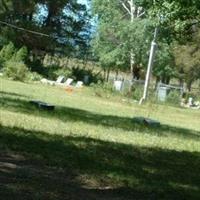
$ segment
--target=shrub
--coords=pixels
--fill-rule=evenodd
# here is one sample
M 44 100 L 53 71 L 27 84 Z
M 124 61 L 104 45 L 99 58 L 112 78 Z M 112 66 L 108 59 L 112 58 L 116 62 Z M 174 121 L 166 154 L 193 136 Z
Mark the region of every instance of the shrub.
M 71 78 L 72 77 L 71 72 L 71 70 L 70 69 L 62 68 L 57 70 L 54 72 L 54 74 L 56 77 L 56 78 L 60 76 L 65 76 L 67 78 Z
M 181 96 L 179 91 L 173 90 L 172 92 L 171 90 L 169 94 L 168 94 L 166 102 L 173 105 L 179 105 L 180 104 Z
M 36 72 L 28 72 L 27 77 L 26 77 L 28 81 L 40 81 L 43 77 L 39 74 Z
M 124 95 L 129 98 L 133 98 L 135 100 L 139 101 L 141 98 L 143 94 L 143 86 L 141 85 L 135 84 L 131 86 L 131 89 L 127 91 L 128 90 L 124 91 Z
M 28 54 L 28 51 L 26 47 L 24 46 L 21 48 L 13 55 L 12 60 L 16 61 L 17 62 L 25 62 L 27 58 Z
M 141 98 L 143 94 L 143 85 L 136 85 L 138 86 L 134 86 L 132 89 L 133 93 L 133 97 L 132 95 L 133 99 L 134 99 L 139 101 Z
M 72 73 L 68 70 L 64 68 L 58 67 L 60 66 L 53 65 L 52 66 L 44 67 L 42 68 L 44 69 L 42 75 L 48 79 L 52 80 L 56 80 L 59 76 L 63 75 L 63 76 L 67 77 Z
M 11 59 L 15 53 L 16 51 L 16 50 L 13 43 L 11 41 L 10 43 L 2 48 L 0 52 L 0 57 L 3 62 L 5 62 Z
M 88 84 L 89 86 L 92 83 L 96 83 L 100 82 L 98 81 L 103 82 L 103 78 L 102 78 L 100 73 L 96 73 L 96 75 L 92 70 L 88 69 L 81 68 L 77 67 L 73 67 L 72 69 L 71 76 L 74 80 L 79 81 L 83 81 L 84 83 L 84 79 L 86 75 L 87 76 L 89 77 Z
M 32 61 L 29 60 L 28 65 L 31 71 L 34 72 L 35 72 L 42 75 L 42 76 L 47 77 L 47 71 L 46 67 L 44 67 L 40 59 L 35 59 Z
M 198 93 L 194 92 L 188 92 L 188 94 L 187 92 L 185 96 L 187 100 L 188 99 L 191 97 L 194 99 L 198 99 L 199 95 L 198 97 Z
M 4 64 L 4 62 L 2 58 L 0 56 L 0 70 L 3 68 Z
M 93 82 L 90 86 L 93 88 L 95 96 L 106 98 L 110 98 L 110 97 L 115 95 L 119 95 L 118 93 L 113 90 L 113 88 L 112 84 L 108 83 L 97 82 L 99 83 L 95 84 Z
M 5 75 L 13 80 L 24 81 L 26 78 L 28 73 L 28 69 L 26 65 L 22 62 L 7 61 L 5 64 L 5 68 L 4 69 Z

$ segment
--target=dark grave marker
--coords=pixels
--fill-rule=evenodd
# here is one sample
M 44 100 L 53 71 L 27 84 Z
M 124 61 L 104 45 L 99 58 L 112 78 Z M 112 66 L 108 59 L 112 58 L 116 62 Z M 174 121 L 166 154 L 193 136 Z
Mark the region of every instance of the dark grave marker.
M 159 121 L 148 118 L 142 117 L 134 117 L 133 120 L 134 123 L 138 123 L 139 124 L 148 126 L 153 127 L 159 127 L 161 125 Z
M 47 111 L 51 111 L 55 109 L 55 106 L 47 103 L 45 102 L 40 101 L 36 100 L 31 100 L 30 103 L 40 109 L 47 110 Z

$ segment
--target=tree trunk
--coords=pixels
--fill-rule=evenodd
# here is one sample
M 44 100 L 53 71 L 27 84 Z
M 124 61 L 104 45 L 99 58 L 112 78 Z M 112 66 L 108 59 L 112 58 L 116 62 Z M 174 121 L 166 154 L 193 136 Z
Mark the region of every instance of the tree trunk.
M 108 69 L 107 72 L 106 82 L 110 81 L 109 80 L 110 73 L 110 69 Z
M 156 78 L 156 82 L 155 85 L 154 90 L 157 90 L 158 85 L 161 79 L 159 79 L 161 78 L 157 76 Z
M 166 79 L 166 84 L 169 85 L 170 84 L 170 80 L 171 80 L 169 76 L 167 76 Z
M 116 70 L 115 79 L 116 81 L 118 78 L 119 72 L 120 71 Z
M 187 89 L 190 93 L 191 91 L 192 85 L 192 81 L 188 81 L 187 85 Z
M 170 77 L 168 76 L 162 76 L 161 80 L 162 82 L 163 83 L 169 85 L 170 83 Z
M 103 78 L 105 82 L 106 80 L 106 69 L 104 67 L 103 72 Z
M 182 87 L 184 86 L 184 82 L 182 78 L 180 78 L 179 81 L 179 86 Z
M 135 65 L 134 66 L 132 71 L 133 79 L 139 80 L 140 78 L 140 68 Z

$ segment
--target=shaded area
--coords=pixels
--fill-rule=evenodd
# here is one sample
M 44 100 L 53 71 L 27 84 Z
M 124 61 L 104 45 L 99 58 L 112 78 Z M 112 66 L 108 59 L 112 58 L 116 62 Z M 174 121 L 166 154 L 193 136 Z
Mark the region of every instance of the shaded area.
M 30 98 L 28 96 L 19 94 L 14 92 L 8 92 L 0 91 L 0 97 L 7 96 L 11 97 L 24 98 Z
M 19 199 L 70 199 L 77 200 L 81 199 L 94 200 L 105 200 L 118 199 L 116 200 L 139 199 L 170 199 L 200 199 L 200 176 L 199 172 L 200 160 L 200 153 L 180 152 L 155 148 L 147 148 L 116 143 L 108 142 L 81 137 L 65 137 L 57 135 L 50 135 L 44 132 L 39 132 L 21 129 L 16 127 L 8 127 L 0 126 L 0 195 L 4 200 Z
M 105 115 L 91 112 L 75 108 L 67 107 L 56 107 L 55 111 L 51 112 L 47 112 L 43 110 L 40 110 L 29 103 L 29 99 L 23 98 L 19 98 L 12 94 L 7 93 L 6 95 L 4 94 L 0 100 L 0 104 L 1 108 L 11 111 L 24 113 L 36 116 L 58 119 L 65 122 L 73 121 L 74 122 L 82 122 L 94 125 L 100 125 L 108 127 L 113 127 L 128 131 L 137 131 L 152 134 L 160 135 L 164 136 L 175 135 L 186 138 L 200 140 L 200 131 L 198 131 L 187 129 L 175 127 L 167 125 L 162 125 L 158 127 L 152 127 L 144 126 L 133 121 L 133 119 L 128 117 L 122 117 L 111 115 Z

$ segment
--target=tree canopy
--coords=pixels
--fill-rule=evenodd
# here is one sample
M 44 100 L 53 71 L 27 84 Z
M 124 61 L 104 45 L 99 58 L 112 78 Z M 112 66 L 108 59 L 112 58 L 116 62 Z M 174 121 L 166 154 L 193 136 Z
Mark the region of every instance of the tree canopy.
M 102 0 L 104 1 L 94 0 L 93 7 L 94 13 L 98 15 L 98 26 L 97 33 L 94 44 L 94 48 L 95 52 L 99 57 L 101 64 L 105 66 L 109 66 L 115 68 L 121 68 L 125 70 L 129 69 L 130 64 L 132 64 L 133 76 L 138 78 L 138 72 L 139 68 L 145 64 L 147 60 L 147 52 L 149 47 L 150 41 L 153 31 L 152 24 L 150 20 L 143 16 L 144 8 L 137 6 L 133 0 L 128 7 L 128 1 L 110 1 Z
M 179 77 L 179 72 L 175 58 L 174 46 L 181 45 L 191 45 L 197 30 L 199 26 L 200 14 L 200 2 L 197 0 L 190 1 L 180 0 L 166 0 L 164 1 L 150 0 L 93 0 L 93 13 L 97 16 L 98 20 L 97 32 L 93 42 L 93 49 L 99 60 L 101 65 L 105 68 L 121 69 L 128 70 L 131 63 L 133 67 L 133 78 L 140 78 L 140 74 L 141 69 L 144 70 L 147 65 L 150 43 L 153 38 L 154 27 L 159 27 L 158 42 L 158 46 L 153 73 L 158 79 L 165 83 L 169 83 L 170 79 L 174 77 Z M 196 59 L 194 56 L 190 60 Z M 195 65 L 190 63 L 190 67 Z M 187 74 L 187 69 L 183 71 Z
M 60 0 L 56 1 L 48 0 L 0 0 L 0 20 L 2 21 L 18 27 L 43 33 L 48 36 L 33 34 L 29 32 L 11 28 L 11 27 L 1 24 L 0 29 L 1 38 L 0 42 L 10 41 L 14 42 L 16 46 L 21 46 L 25 45 L 30 50 L 37 55 L 43 52 L 55 53 L 56 52 L 72 52 L 78 48 L 85 47 L 87 44 L 86 36 L 88 36 L 88 30 L 89 26 L 88 19 L 89 16 L 86 9 L 85 5 L 80 4 L 73 0 Z

